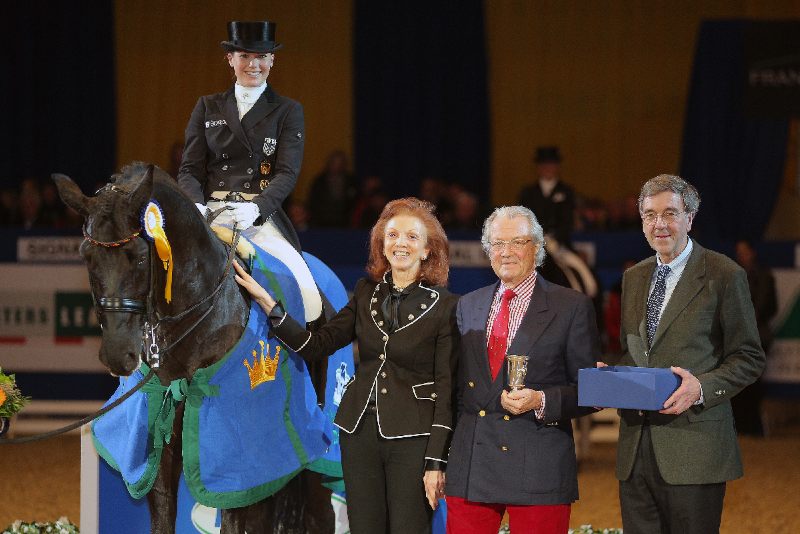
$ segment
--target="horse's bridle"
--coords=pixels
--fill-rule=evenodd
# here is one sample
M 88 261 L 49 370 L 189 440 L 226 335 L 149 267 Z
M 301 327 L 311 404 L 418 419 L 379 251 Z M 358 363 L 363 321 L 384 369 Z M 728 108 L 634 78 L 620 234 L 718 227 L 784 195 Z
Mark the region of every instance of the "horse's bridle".
M 236 248 L 241 232 L 234 226 L 234 235 L 225 268 L 215 289 L 207 296 L 177 315 L 160 317 L 153 305 L 155 288 L 152 283 L 155 266 L 152 250 L 154 245 L 147 240 L 150 259 L 149 290 L 146 302 L 124 297 L 104 297 L 96 298 L 94 291 L 90 288 L 99 322 L 102 321 L 102 314 L 112 312 L 143 314 L 150 319 L 155 319 L 152 327 L 150 321 L 145 322 L 143 338 L 143 350 L 149 338 L 150 342 L 147 357 L 147 362 L 150 369 L 146 376 L 136 385 L 115 400 L 94 413 L 61 428 L 40 434 L 20 438 L 0 439 L 0 445 L 28 443 L 45 439 L 77 429 L 116 408 L 150 382 L 160 364 L 159 348 L 156 342 L 157 328 L 163 321 L 178 321 L 220 293 L 231 267 Z M 141 227 L 126 238 L 109 242 L 99 241 L 90 236 L 84 223 L 83 234 L 86 242 L 92 245 L 110 249 L 121 247 L 137 238 L 141 238 Z M 181 341 L 210 314 L 216 304 L 216 299 L 197 321 L 163 351 L 167 352 Z M 105 187 L 117 192 L 122 191 L 115 186 L 110 184 Z
M 208 295 L 178 314 L 170 316 L 162 316 L 154 306 L 156 289 L 153 283 L 156 263 L 153 259 L 153 243 L 145 239 L 147 245 L 150 265 L 147 300 L 144 301 L 126 297 L 109 296 L 95 297 L 94 290 L 90 288 L 99 322 L 102 326 L 102 317 L 104 313 L 129 313 L 145 315 L 146 319 L 142 337 L 142 349 L 148 366 L 152 369 L 158 369 L 160 365 L 161 355 L 166 353 L 177 345 L 209 315 L 216 305 L 216 298 L 219 294 L 230 271 L 241 231 L 234 226 L 234 236 L 229 250 L 225 268 L 214 290 Z M 166 323 L 179 321 L 213 298 L 211 305 L 193 324 L 165 348 L 159 348 L 157 338 L 159 326 Z M 127 237 L 114 241 L 101 241 L 91 237 L 84 223 L 83 235 L 86 242 L 94 246 L 110 249 L 119 248 L 138 238 L 144 239 L 141 235 L 142 228 L 140 227 Z
M 123 312 L 130 313 L 145 314 L 147 310 L 147 303 L 135 299 L 120 297 L 105 297 L 95 298 L 93 290 L 92 295 L 96 310 L 98 315 L 102 312 Z M 140 236 L 142 228 L 135 230 L 129 237 L 115 241 L 100 241 L 91 237 L 84 222 L 82 230 L 85 241 L 94 246 L 106 248 L 115 248 L 120 247 L 132 241 Z

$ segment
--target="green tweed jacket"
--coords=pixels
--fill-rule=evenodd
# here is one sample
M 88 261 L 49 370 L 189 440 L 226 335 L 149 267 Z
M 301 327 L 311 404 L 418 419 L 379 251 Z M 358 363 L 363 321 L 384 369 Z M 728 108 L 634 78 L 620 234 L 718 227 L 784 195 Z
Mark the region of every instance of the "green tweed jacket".
M 621 340 L 623 351 L 621 365 L 665 368 L 679 366 L 692 372 L 701 383 L 705 403 L 676 416 L 649 412 L 653 448 L 661 475 L 668 484 L 701 484 L 721 482 L 741 477 L 743 472 L 731 407 L 730 399 L 760 376 L 765 364 L 765 355 L 761 347 L 745 271 L 724 255 L 705 249 L 695 242 L 683 273 L 662 315 L 651 347 L 647 346 L 645 315 L 651 279 L 656 266 L 655 255 L 627 270 L 623 278 Z M 631 475 L 645 414 L 635 410 L 621 410 L 616 476 L 625 481 Z

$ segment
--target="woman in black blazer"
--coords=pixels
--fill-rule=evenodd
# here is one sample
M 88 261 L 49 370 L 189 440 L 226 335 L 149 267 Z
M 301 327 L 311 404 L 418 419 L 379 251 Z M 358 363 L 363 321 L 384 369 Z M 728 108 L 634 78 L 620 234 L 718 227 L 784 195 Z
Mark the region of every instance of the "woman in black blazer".
M 200 97 L 186 126 L 184 150 L 177 180 L 183 191 L 193 200 L 204 215 L 209 211 L 227 207 L 214 221 L 214 225 L 237 226 L 251 240 L 287 265 L 298 279 L 308 322 L 320 315 L 322 305 L 318 290 L 301 255 L 298 237 L 281 204 L 294 190 L 302 163 L 304 144 L 304 118 L 302 104 L 276 93 L 267 80 L 275 61 L 275 52 L 283 46 L 275 41 L 276 24 L 268 21 L 249 22 L 233 21 L 228 23 L 229 40 L 221 43 L 236 80 L 234 86 L 224 92 Z
M 389 202 L 371 232 L 368 277 L 357 282 L 351 301 L 323 327 L 312 333 L 292 319 L 272 297 L 237 265 L 238 280 L 270 315 L 273 334 L 307 360 L 321 359 L 357 339 L 361 363 L 345 391 L 334 422 L 340 429 L 342 461 L 351 532 L 355 534 L 430 532 L 432 510 L 443 493 L 444 473 L 453 424 L 451 402 L 457 338 L 454 310 L 457 298 L 443 287 L 448 277 L 448 242 L 430 204 L 411 197 Z

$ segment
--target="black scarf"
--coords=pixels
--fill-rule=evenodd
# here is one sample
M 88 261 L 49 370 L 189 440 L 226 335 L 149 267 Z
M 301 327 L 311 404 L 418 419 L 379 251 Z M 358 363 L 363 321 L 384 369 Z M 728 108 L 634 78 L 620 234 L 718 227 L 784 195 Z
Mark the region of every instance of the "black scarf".
M 401 290 L 396 289 L 391 286 L 388 294 L 382 303 L 381 308 L 385 322 L 385 332 L 391 333 L 397 330 L 401 325 L 401 321 L 399 309 L 402 302 L 415 288 L 417 284 L 414 283 Z

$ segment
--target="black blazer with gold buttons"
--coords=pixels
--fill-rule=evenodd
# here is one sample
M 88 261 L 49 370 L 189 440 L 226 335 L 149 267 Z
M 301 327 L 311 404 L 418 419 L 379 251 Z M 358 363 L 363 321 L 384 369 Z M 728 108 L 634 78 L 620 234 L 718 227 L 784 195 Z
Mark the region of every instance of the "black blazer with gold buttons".
M 261 96 L 240 121 L 233 87 L 224 92 L 200 97 L 186 127 L 184 152 L 177 180 L 183 191 L 196 203 L 205 203 L 214 191 L 228 191 L 257 194 L 252 201 L 257 204 L 263 220 L 270 217 L 289 242 L 299 250 L 298 238 L 281 205 L 294 189 L 302 163 L 305 136 L 303 108 L 297 101 L 276 94 L 268 84 Z
M 497 284 L 479 289 L 462 297 L 457 307 L 457 319 L 461 337 L 457 385 L 458 419 L 450 453 L 451 460 L 447 473 L 446 494 L 474 501 L 520 505 L 550 505 L 571 503 L 578 498 L 577 468 L 570 420 L 591 411 L 577 405 L 577 378 L 579 368 L 594 367 L 599 357 L 599 344 L 593 305 L 589 297 L 552 283 L 538 276 L 528 308 L 507 353 L 529 356 L 524 387 L 545 392 L 544 419 L 538 419 L 533 411 L 511 416 L 501 405 L 500 398 L 507 381 L 505 370 L 492 379 L 488 362 L 487 339 L 487 324 Z
M 451 404 L 453 377 L 458 337 L 454 314 L 457 297 L 442 287 L 430 287 L 423 282 L 417 283 L 399 306 L 399 326 L 394 332 L 388 333 L 381 305 L 389 293 L 391 276 L 387 273 L 380 283 L 365 279 L 358 280 L 350 302 L 319 330 L 311 333 L 287 316 L 279 326 L 273 326 L 273 333 L 290 348 L 309 361 L 323 358 L 354 340 L 358 341 L 360 363 L 344 394 L 334 422 L 343 431 L 353 434 L 367 408 L 373 389 L 375 390 L 378 428 L 381 436 L 391 439 L 429 435 L 425 459 L 446 461 L 453 424 Z

